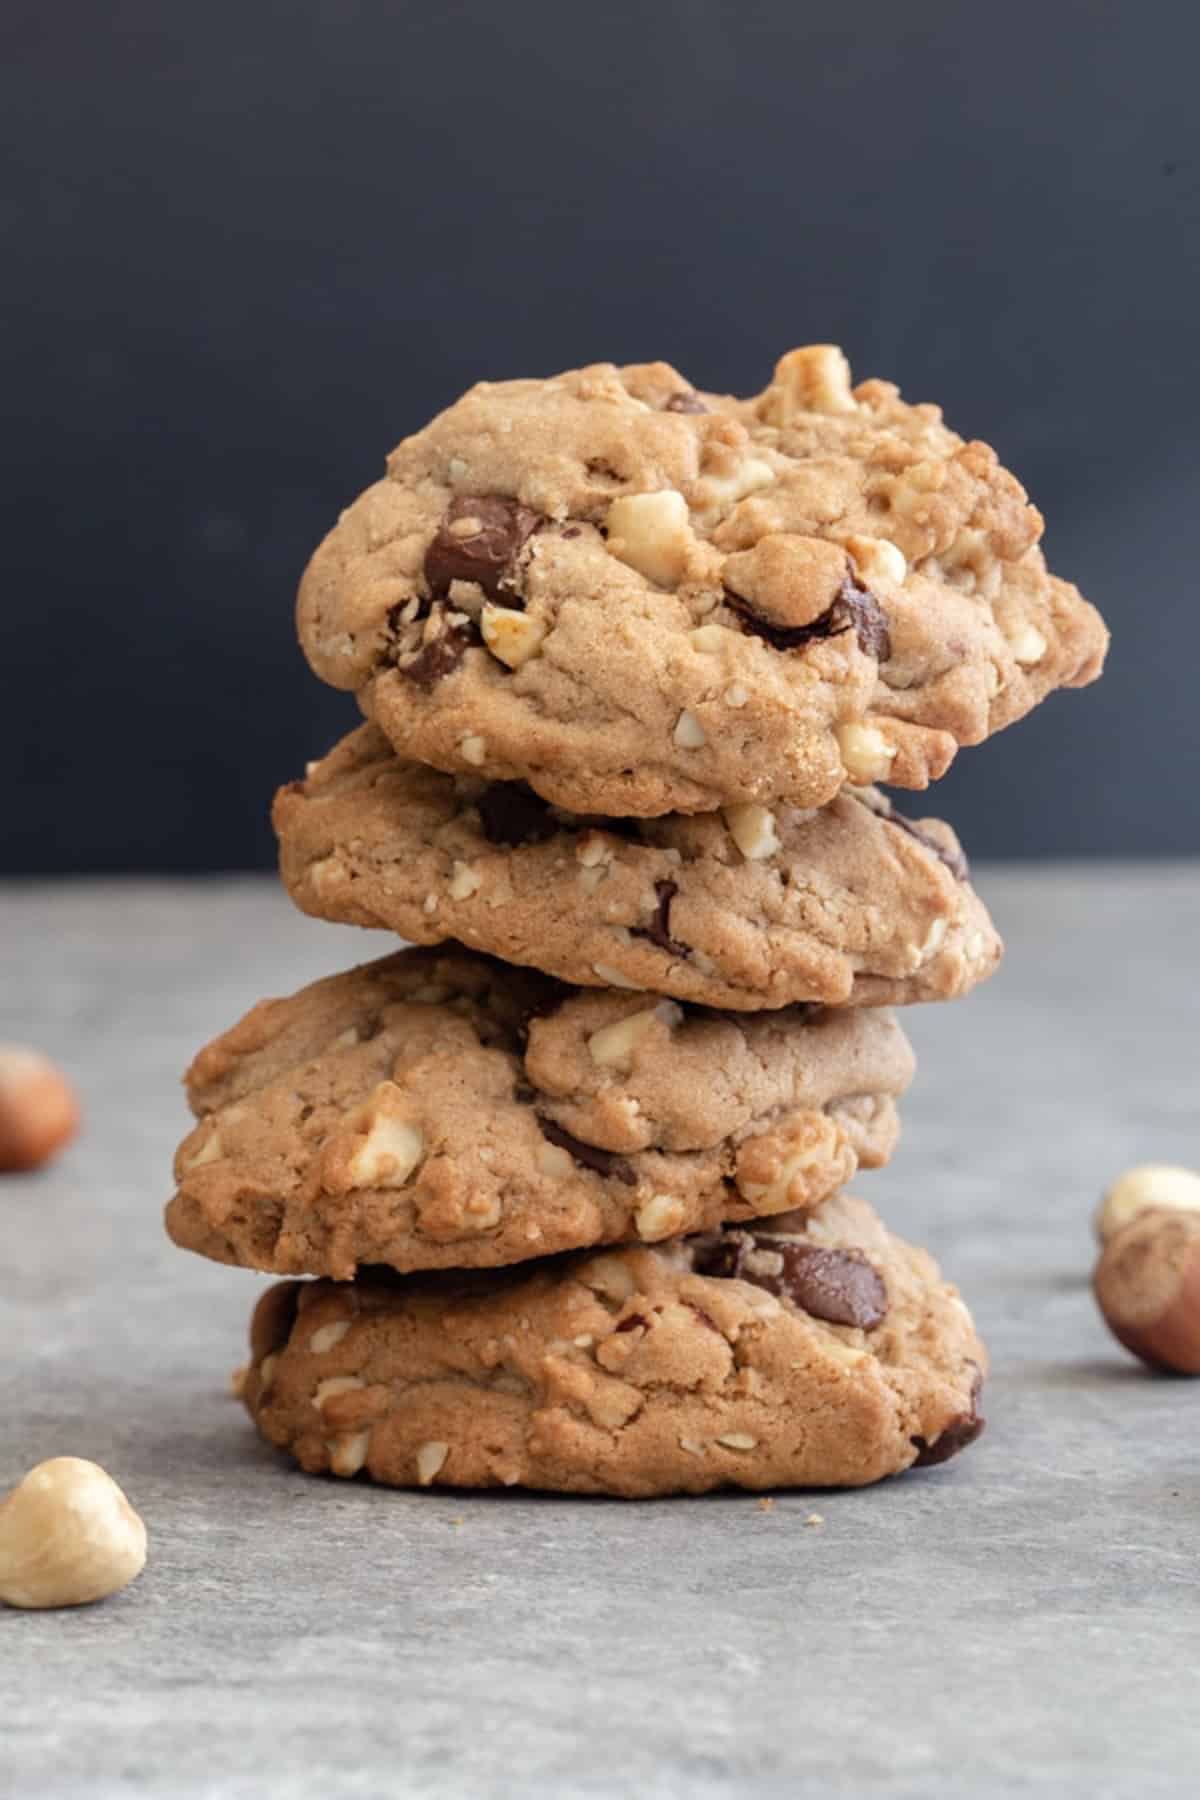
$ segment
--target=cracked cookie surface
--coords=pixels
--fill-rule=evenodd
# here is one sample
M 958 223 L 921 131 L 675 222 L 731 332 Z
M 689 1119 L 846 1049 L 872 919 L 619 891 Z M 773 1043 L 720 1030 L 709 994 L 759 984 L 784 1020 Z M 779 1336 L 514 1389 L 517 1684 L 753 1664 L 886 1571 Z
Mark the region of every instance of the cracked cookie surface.
M 307 1469 L 407 1486 L 511 1486 L 640 1497 L 716 1487 L 860 1486 L 916 1465 L 943 1462 L 978 1437 L 985 1354 L 964 1304 L 927 1254 L 890 1235 L 864 1202 L 840 1194 L 803 1219 L 791 1216 L 682 1242 L 555 1259 L 489 1275 L 404 1278 L 368 1275 L 351 1284 L 287 1282 L 266 1292 L 255 1311 L 244 1399 L 260 1433 Z
M 848 781 L 920 788 L 944 772 L 955 752 L 1021 717 L 1056 687 L 1082 685 L 1099 675 L 1107 640 L 1102 620 L 1071 585 L 1048 574 L 1038 546 L 1043 520 L 987 444 L 959 439 L 932 405 L 908 405 L 888 382 L 851 384 L 843 356 L 830 346 L 810 346 L 783 357 L 767 390 L 748 401 L 697 392 L 667 364 L 595 365 L 550 379 L 481 383 L 391 454 L 386 475 L 351 506 L 312 558 L 296 609 L 301 643 L 318 676 L 348 690 L 405 755 L 448 771 L 526 783 L 557 806 L 615 817 L 713 811 L 729 803 L 823 805 Z
M 887 1010 L 790 1008 L 752 1016 L 686 1008 L 653 994 L 569 989 L 545 977 L 454 948 L 445 952 L 410 950 L 316 983 L 288 999 L 264 1001 L 196 1057 L 187 1077 L 190 1102 L 201 1121 L 176 1154 L 177 1194 L 167 1208 L 168 1231 L 180 1246 L 261 1270 L 351 1277 L 360 1265 L 384 1264 L 400 1270 L 489 1266 L 625 1238 L 656 1241 L 721 1222 L 816 1204 L 864 1167 L 886 1163 L 899 1133 L 895 1102 L 913 1073 L 912 1049 Z
M 523 786 L 449 775 L 397 757 L 382 731 L 365 725 L 276 797 L 274 814 L 285 886 L 303 911 L 330 920 L 392 930 L 417 943 L 454 940 L 581 985 L 636 988 L 712 1006 L 750 1010 L 807 1001 L 871 1006 L 956 997 L 993 972 L 1002 948 L 987 913 L 968 881 L 965 858 L 951 829 L 937 820 L 904 821 L 878 791 L 848 789 L 819 811 L 751 804 L 712 814 L 615 821 L 564 814 Z

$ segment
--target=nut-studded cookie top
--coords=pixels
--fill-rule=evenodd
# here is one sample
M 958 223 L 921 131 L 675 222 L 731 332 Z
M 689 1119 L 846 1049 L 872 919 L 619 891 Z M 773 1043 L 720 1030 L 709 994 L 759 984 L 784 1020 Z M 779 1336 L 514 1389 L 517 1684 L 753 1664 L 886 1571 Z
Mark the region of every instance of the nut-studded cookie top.
M 618 821 L 563 813 L 522 785 L 451 776 L 399 758 L 379 729 L 365 725 L 276 798 L 283 878 L 297 904 L 318 917 L 393 930 L 418 943 L 457 940 L 581 985 L 642 989 L 708 1005 L 749 1010 L 807 1001 L 872 1005 L 954 997 L 991 973 L 1000 953 L 999 939 L 967 878 L 966 861 L 950 828 L 935 820 L 906 821 L 878 791 L 847 788 L 826 808 L 811 810 L 748 803 L 711 814 Z
M 863 1202 L 841 1194 L 802 1219 L 777 1219 L 696 1240 L 536 1262 L 504 1273 L 284 1284 L 266 1294 L 256 1310 L 245 1399 L 263 1434 L 309 1468 L 405 1485 L 514 1485 L 639 1496 L 726 1486 L 857 1485 L 914 1466 L 943 1462 L 978 1437 L 985 1355 L 966 1308 L 928 1255 L 892 1237 Z
M 217 1259 L 278 1272 L 350 1276 L 364 1263 L 403 1270 L 489 1266 L 625 1238 L 657 1241 L 722 1222 L 817 1204 L 863 1166 L 886 1162 L 898 1132 L 894 1100 L 912 1077 L 912 1051 L 887 1011 L 792 1008 L 752 1015 L 721 1015 L 638 993 L 570 990 L 542 976 L 455 949 L 445 953 L 409 950 L 259 1006 L 197 1057 L 188 1075 L 189 1098 L 202 1120 L 176 1156 L 177 1194 L 167 1211 L 174 1240 Z
M 363 707 L 405 754 L 445 770 L 524 782 L 557 806 L 617 816 L 707 811 L 733 803 L 823 805 L 848 781 L 922 787 L 945 771 L 956 750 L 1019 718 L 1055 687 L 1085 684 L 1099 673 L 1107 638 L 1101 619 L 1072 586 L 1047 574 L 1038 546 L 1043 521 L 987 444 L 960 440 L 931 405 L 909 405 L 884 381 L 851 386 L 844 357 L 827 345 L 785 355 L 765 393 L 746 401 L 698 393 L 667 364 L 591 367 L 552 379 L 480 384 L 391 455 L 386 476 L 351 506 L 312 560 L 297 601 L 300 639 L 317 674 L 358 694 Z

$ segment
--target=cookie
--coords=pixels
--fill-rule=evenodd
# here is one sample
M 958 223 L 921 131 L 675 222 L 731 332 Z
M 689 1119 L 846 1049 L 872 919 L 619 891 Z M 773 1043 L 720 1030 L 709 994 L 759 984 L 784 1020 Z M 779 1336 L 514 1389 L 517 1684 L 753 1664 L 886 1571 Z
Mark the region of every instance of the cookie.
M 351 506 L 314 556 L 299 589 L 300 642 L 318 676 L 350 691 L 405 756 L 454 772 L 527 783 L 555 806 L 615 817 L 715 811 L 729 803 L 823 805 L 848 781 L 922 788 L 944 772 L 956 752 L 1019 718 L 1056 687 L 1084 685 L 1099 673 L 1107 640 L 1102 620 L 1071 585 L 1048 574 L 1038 546 L 1043 520 L 990 448 L 949 431 L 935 406 L 906 404 L 892 384 L 869 380 L 852 389 L 844 356 L 831 346 L 810 346 L 783 357 L 767 390 L 749 401 L 698 393 L 668 365 L 594 366 L 549 379 L 482 383 L 392 453 L 385 476 Z
M 255 1312 L 244 1400 L 262 1435 L 309 1470 L 368 1476 L 397 1486 L 510 1486 L 639 1497 L 726 1487 L 859 1486 L 912 1467 L 943 1462 L 978 1437 L 985 1354 L 964 1304 L 927 1254 L 891 1236 L 864 1202 L 839 1195 L 804 1220 L 792 1217 L 670 1244 L 556 1259 L 477 1277 L 364 1277 L 352 1284 L 286 1283 L 267 1291 Z
M 731 1220 L 817 1204 L 863 1166 L 885 1163 L 899 1134 L 894 1100 L 912 1077 L 913 1053 L 887 1011 L 792 1008 L 752 1016 L 688 1009 L 650 994 L 569 990 L 540 975 L 455 949 L 444 953 L 411 950 L 314 984 L 289 999 L 264 1001 L 196 1058 L 186 1080 L 200 1123 L 180 1147 L 167 1229 L 181 1246 L 261 1270 L 352 1277 L 360 1265 L 385 1264 L 401 1270 L 490 1266 L 621 1239 L 655 1241 Z
M 419 944 L 456 940 L 577 984 L 642 989 L 705 1005 L 748 1010 L 806 1001 L 869 1006 L 955 997 L 993 972 L 1002 948 L 985 909 L 968 882 L 966 861 L 950 828 L 935 820 L 908 822 L 875 790 L 846 789 L 824 809 L 731 807 L 724 813 L 618 821 L 562 814 L 524 786 L 451 776 L 397 757 L 381 732 L 366 725 L 277 796 L 274 812 L 284 883 L 304 912 L 335 921 L 390 929 Z

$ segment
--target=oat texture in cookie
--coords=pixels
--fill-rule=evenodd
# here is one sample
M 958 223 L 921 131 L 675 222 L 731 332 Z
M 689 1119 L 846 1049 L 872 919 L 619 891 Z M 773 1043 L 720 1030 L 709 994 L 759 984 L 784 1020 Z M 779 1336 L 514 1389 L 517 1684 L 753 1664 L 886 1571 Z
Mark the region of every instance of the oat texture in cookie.
M 847 788 L 824 809 L 748 803 L 710 814 L 617 820 L 563 813 L 522 784 L 455 777 L 397 757 L 379 728 L 364 726 L 277 796 L 274 813 L 284 882 L 301 909 L 321 918 L 392 930 L 419 944 L 454 940 L 578 984 L 644 990 L 721 1008 L 752 1010 L 804 1001 L 869 1006 L 956 997 L 992 973 L 1002 948 L 952 831 L 938 820 L 907 821 L 878 791 Z
M 745 401 L 696 391 L 668 365 L 593 366 L 549 379 L 481 383 L 391 454 L 385 476 L 352 504 L 314 556 L 301 584 L 297 618 L 303 648 L 318 675 L 349 691 L 405 755 L 448 771 L 524 783 L 559 807 L 614 816 L 715 811 L 726 805 L 823 805 L 847 782 L 921 788 L 943 773 L 956 752 L 1019 718 L 1055 688 L 1082 685 L 1099 674 L 1107 639 L 1101 619 L 1072 586 L 1048 573 L 1039 547 L 1042 518 L 986 443 L 961 440 L 932 405 L 908 405 L 888 382 L 852 383 L 842 352 L 819 344 L 784 355 L 766 391 Z
M 856 1486 L 917 1466 L 943 1463 L 978 1437 L 985 1354 L 965 1306 L 928 1255 L 890 1235 L 865 1203 L 841 1194 L 803 1218 L 791 1215 L 682 1241 L 545 1261 L 491 1274 L 406 1277 L 370 1275 L 350 1284 L 287 1282 L 268 1291 L 256 1311 L 244 1401 L 264 1438 L 291 1453 L 304 1468 L 405 1486 L 514 1486 L 639 1497 L 725 1487 Z
M 261 1005 L 197 1056 L 186 1079 L 199 1124 L 178 1151 L 168 1227 L 176 1243 L 224 1261 L 281 1273 L 351 1277 L 362 1264 L 405 1270 L 489 1266 L 625 1238 L 650 1243 L 720 1223 L 817 1204 L 863 1167 L 886 1162 L 898 1133 L 895 1100 L 912 1077 L 912 1051 L 887 1010 L 789 1008 L 753 1015 L 716 1013 L 633 991 L 571 990 L 543 976 L 459 951 L 409 950 Z

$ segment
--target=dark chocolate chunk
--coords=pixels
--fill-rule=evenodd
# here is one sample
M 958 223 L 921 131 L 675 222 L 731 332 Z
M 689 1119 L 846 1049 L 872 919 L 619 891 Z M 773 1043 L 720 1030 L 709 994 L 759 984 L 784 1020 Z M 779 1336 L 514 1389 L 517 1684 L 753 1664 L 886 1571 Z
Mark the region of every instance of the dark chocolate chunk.
M 410 660 L 398 664 L 398 672 L 419 687 L 428 691 L 457 667 L 472 639 L 470 627 L 453 626 L 426 642 Z
M 985 1429 L 985 1420 L 978 1411 L 983 1385 L 982 1374 L 978 1371 L 973 1382 L 970 1411 L 953 1416 L 940 1435 L 931 1442 L 919 1435 L 910 1439 L 918 1451 L 913 1467 L 935 1466 L 949 1460 L 976 1440 Z
M 543 521 L 541 515 L 513 500 L 492 496 L 455 497 L 425 554 L 424 575 L 433 597 L 444 597 L 454 579 L 477 583 L 491 599 L 520 605 L 515 589 L 516 563 L 528 539 Z M 452 529 L 457 522 L 475 519 L 478 529 L 461 536 Z
M 485 789 L 476 802 L 484 834 L 489 842 L 513 847 L 545 841 L 555 835 L 559 827 L 546 802 L 522 783 L 495 783 Z
M 632 928 L 632 936 L 645 938 L 672 955 L 681 958 L 687 958 L 690 954 L 689 948 L 673 939 L 670 933 L 670 914 L 671 904 L 678 891 L 677 883 L 664 878 L 654 883 L 658 905 L 649 926 Z
M 886 616 L 875 597 L 848 574 L 839 592 L 826 610 L 805 625 L 789 627 L 778 625 L 758 614 L 746 600 L 726 588 L 725 601 L 740 618 L 744 628 L 779 650 L 791 650 L 853 630 L 863 651 L 882 662 L 891 655 L 891 641 Z
M 608 1178 L 617 1180 L 626 1185 L 635 1186 L 638 1178 L 628 1163 L 614 1152 L 584 1143 L 552 1121 L 539 1114 L 538 1123 L 543 1136 L 551 1143 L 565 1150 L 579 1165 Z
M 694 390 L 683 390 L 672 395 L 666 402 L 663 410 L 684 414 L 705 414 L 710 410 Z
M 644 1314 L 634 1313 L 629 1315 L 618 1323 L 614 1329 L 617 1333 L 627 1332 L 640 1327 L 647 1327 L 649 1322 Z
M 802 1240 L 760 1232 L 732 1230 L 724 1232 L 718 1242 L 702 1251 L 696 1263 L 696 1273 L 745 1280 L 759 1286 L 824 1321 L 872 1329 L 886 1317 L 888 1306 L 886 1287 L 876 1268 L 860 1250 L 826 1249 Z

